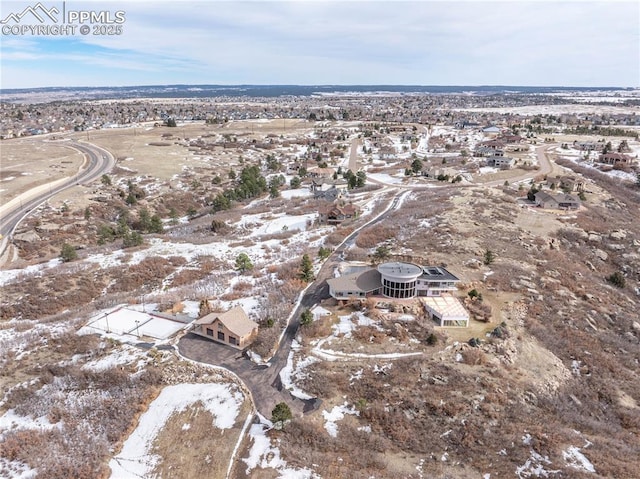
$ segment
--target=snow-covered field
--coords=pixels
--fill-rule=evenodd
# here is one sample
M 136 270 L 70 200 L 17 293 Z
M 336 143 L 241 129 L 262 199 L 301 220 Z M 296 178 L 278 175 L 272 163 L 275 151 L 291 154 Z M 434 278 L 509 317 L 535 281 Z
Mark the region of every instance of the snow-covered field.
M 281 197 L 287 199 L 305 197 L 310 197 L 313 193 L 307 188 L 300 188 L 296 189 L 285 190 L 280 192 Z
M 31 479 L 37 477 L 37 470 L 31 469 L 24 463 L 17 461 L 10 461 L 0 457 L 0 479 Z
M 384 173 L 368 173 L 368 178 L 384 183 L 389 184 L 398 184 L 403 183 L 405 176 L 394 176 Z
M 83 365 L 82 369 L 98 372 L 107 370 L 117 366 L 122 366 L 136 363 L 136 369 L 139 370 L 143 368 L 147 362 L 148 358 L 145 351 L 139 348 L 131 346 L 127 344 L 122 344 L 122 345 L 109 354 L 101 358 L 89 361 Z
M 209 384 L 182 384 L 165 387 L 160 394 L 149 406 L 146 412 L 141 416 L 137 427 L 125 442 L 121 450 L 109 463 L 112 479 L 150 477 L 153 470 L 159 463 L 161 458 L 152 453 L 153 442 L 156 437 L 172 414 L 183 411 L 199 402 L 215 418 L 211 428 L 224 429 L 229 429 L 235 424 L 241 407 L 245 399 L 242 393 L 236 390 L 232 385 L 226 384 L 211 383 Z
M 305 231 L 308 225 L 312 223 L 317 218 L 317 214 L 311 214 L 292 216 L 282 213 L 275 215 L 262 214 L 256 215 L 244 215 L 241 221 L 236 224 L 239 227 L 251 231 L 248 236 L 252 237 L 261 236 L 269 234 L 280 233 L 286 231 Z
M 502 114 L 517 114 L 529 116 L 532 115 L 552 115 L 575 114 L 632 114 L 637 111 L 637 107 L 610 106 L 608 105 L 591 105 L 565 104 L 563 105 L 536 105 L 524 106 L 502 107 L 455 108 L 450 109 L 454 111 L 481 112 L 490 112 Z
M 125 250 L 118 250 L 108 253 L 93 254 L 72 263 L 63 263 L 58 258 L 22 269 L 6 270 L 0 271 L 0 287 L 24 278 L 39 277 L 54 268 L 73 268 L 77 271 L 88 269 L 92 265 L 96 265 L 103 269 L 123 265 L 125 258 L 128 265 L 135 265 L 150 257 L 169 258 L 175 256 L 183 257 L 188 263 L 195 264 L 200 257 L 209 256 L 233 263 L 241 252 L 248 254 L 254 263 L 266 259 L 273 261 L 288 259 L 297 254 L 293 245 L 316 246 L 322 243 L 322 238 L 315 242 L 310 241 L 311 232 L 307 227 L 317 218 L 317 214 L 290 216 L 284 214 L 274 215 L 271 220 L 268 215 L 248 215 L 240 222 L 241 226 L 245 224 L 250 237 L 256 241 L 252 244 L 245 246 L 232 246 L 232 241 L 218 241 L 202 244 L 196 244 L 188 242 L 166 241 L 159 238 L 149 238 L 145 248 L 134 251 L 128 259 Z M 260 236 L 292 231 L 288 247 L 284 248 L 279 240 L 275 239 L 260 240 Z

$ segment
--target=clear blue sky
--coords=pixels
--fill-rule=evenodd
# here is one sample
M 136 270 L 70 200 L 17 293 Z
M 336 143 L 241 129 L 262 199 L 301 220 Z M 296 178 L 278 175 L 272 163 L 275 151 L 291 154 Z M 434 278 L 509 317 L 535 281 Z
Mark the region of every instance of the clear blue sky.
M 66 10 L 125 11 L 124 34 L 111 36 L 33 36 L 3 35 L 0 56 L 2 89 L 53 86 L 111 86 L 169 84 L 373 84 L 600 86 L 640 87 L 640 1 L 581 2 L 577 1 L 413 1 L 295 1 L 291 2 L 193 1 L 66 1 Z M 38 2 L 2 2 L 0 16 L 2 20 Z M 61 8 L 62 1 L 41 0 L 45 8 Z M 24 16 L 21 23 L 35 23 L 33 17 Z

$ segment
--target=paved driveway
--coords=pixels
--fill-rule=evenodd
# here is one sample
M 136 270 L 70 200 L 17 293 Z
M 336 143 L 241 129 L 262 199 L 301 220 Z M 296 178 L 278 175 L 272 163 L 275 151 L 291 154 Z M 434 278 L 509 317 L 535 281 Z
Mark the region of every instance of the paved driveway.
M 294 397 L 287 391 L 282 389 L 279 373 L 281 367 L 272 367 L 255 364 L 243 355 L 241 351 L 213 341 L 189 332 L 180 339 L 177 346 L 179 351 L 183 356 L 196 361 L 226 368 L 240 377 L 252 393 L 256 408 L 262 415 L 270 419 L 272 410 L 278 402 L 287 402 L 295 416 L 317 409 L 320 403 L 319 399 L 304 401 Z

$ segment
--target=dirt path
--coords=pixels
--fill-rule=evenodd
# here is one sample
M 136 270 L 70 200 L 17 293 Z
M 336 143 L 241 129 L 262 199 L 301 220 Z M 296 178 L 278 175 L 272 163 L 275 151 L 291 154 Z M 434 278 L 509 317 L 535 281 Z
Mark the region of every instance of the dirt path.
M 559 145 L 554 143 L 538 147 L 536 150 L 536 154 L 540 168 L 537 170 L 526 172 L 518 176 L 501 178 L 500 180 L 496 180 L 485 182 L 480 182 L 480 184 L 487 186 L 499 186 L 503 185 L 505 180 L 507 180 L 511 183 L 525 181 L 539 175 L 547 175 L 553 171 L 553 165 L 548 157 L 548 150 Z
M 358 157 L 358 148 L 361 144 L 362 140 L 358 139 L 353 139 L 351 143 L 350 155 L 349 160 L 348 168 L 354 173 L 358 171 L 357 161 Z

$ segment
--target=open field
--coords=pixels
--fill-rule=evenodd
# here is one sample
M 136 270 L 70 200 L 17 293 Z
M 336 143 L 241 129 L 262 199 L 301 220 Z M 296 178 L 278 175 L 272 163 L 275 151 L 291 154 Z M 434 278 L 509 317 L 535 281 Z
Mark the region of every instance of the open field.
M 84 162 L 83 155 L 77 151 L 70 148 L 66 148 L 63 141 L 42 141 L 41 137 L 29 138 L 2 142 L 2 167 L 0 171 L 0 195 L 3 204 L 22 193 L 38 186 L 64 178 L 73 176 Z

